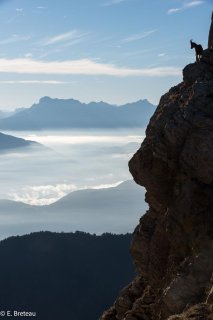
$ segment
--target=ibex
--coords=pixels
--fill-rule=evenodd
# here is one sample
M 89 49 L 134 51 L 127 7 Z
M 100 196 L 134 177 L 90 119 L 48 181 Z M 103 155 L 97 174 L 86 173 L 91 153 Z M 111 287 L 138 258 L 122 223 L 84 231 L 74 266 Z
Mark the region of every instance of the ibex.
M 193 49 L 194 47 L 196 55 L 196 60 L 197 62 L 201 60 L 200 59 L 202 58 L 203 49 L 202 45 L 198 44 L 197 44 L 191 40 L 190 39 L 191 49 Z

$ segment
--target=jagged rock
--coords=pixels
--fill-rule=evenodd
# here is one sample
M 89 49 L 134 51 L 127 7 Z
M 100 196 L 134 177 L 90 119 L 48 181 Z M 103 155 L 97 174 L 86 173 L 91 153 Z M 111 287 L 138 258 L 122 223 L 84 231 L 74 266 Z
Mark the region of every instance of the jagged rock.
M 102 318 L 103 320 L 107 320 L 122 319 L 127 316 L 128 311 L 133 307 L 133 305 L 138 298 L 140 298 L 144 291 L 146 287 L 143 277 L 139 276 L 135 278 L 131 284 L 122 290 L 118 298 L 115 303 L 114 307 L 113 307 L 109 310 L 103 314 Z
M 213 50 L 205 50 L 202 60 L 193 64 L 188 65 L 183 71 L 183 82 L 173 88 L 161 98 L 159 105 L 146 130 L 146 137 L 140 148 L 129 162 L 129 167 L 135 181 L 146 188 L 146 201 L 149 205 L 149 209 L 141 219 L 135 230 L 131 251 L 139 277 L 125 290 L 121 294 L 115 303 L 113 309 L 113 315 L 109 317 L 110 311 L 105 313 L 101 320 L 170 320 L 185 319 L 196 320 L 200 319 L 213 320 L 213 157 L 213 64 Z M 131 296 L 131 293 L 136 288 L 137 294 Z
M 202 57 L 200 61 L 196 63 L 192 63 L 186 66 L 183 70 L 183 78 L 184 82 L 190 84 L 202 82 L 206 80 L 208 82 L 213 79 L 213 51 L 212 49 L 210 50 L 204 50 L 203 53 Z
M 205 304 L 199 304 L 195 306 L 194 306 L 182 314 L 180 315 L 171 316 L 168 320 L 212 320 L 213 318 L 212 312 L 213 312 L 212 306 Z

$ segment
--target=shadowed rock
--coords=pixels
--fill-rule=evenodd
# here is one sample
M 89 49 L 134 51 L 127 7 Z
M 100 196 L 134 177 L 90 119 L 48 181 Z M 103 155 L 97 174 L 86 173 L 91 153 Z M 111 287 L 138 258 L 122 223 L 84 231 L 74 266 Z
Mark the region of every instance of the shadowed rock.
M 211 49 L 213 48 L 213 11 L 212 14 L 212 19 L 210 28 L 209 33 L 208 44 L 208 48 Z
M 146 137 L 140 148 L 129 162 L 129 167 L 135 181 L 146 188 L 146 201 L 149 205 L 149 210 L 141 219 L 135 230 L 131 250 L 132 256 L 139 276 L 134 280 L 130 286 L 123 290 L 112 308 L 102 316 L 101 320 L 159 320 L 196 319 L 213 320 L 213 191 L 213 51 L 207 48 L 201 61 L 187 66 L 183 71 L 183 82 L 172 88 L 161 99 L 156 111 L 151 119 L 146 131 Z M 132 295 L 135 289 L 138 294 Z

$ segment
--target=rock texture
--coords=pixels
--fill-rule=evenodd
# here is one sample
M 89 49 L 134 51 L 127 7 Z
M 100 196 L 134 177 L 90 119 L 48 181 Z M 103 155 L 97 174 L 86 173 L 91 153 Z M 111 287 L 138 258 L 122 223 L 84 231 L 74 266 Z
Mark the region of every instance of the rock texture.
M 160 103 L 146 130 L 146 137 L 140 148 L 129 162 L 129 167 L 135 181 L 147 189 L 146 200 L 149 205 L 149 209 L 141 219 L 135 230 L 131 251 L 138 273 L 137 278 L 126 288 L 121 292 L 113 307 L 104 313 L 100 320 L 178 320 L 186 319 L 195 320 L 199 319 L 206 320 L 213 320 L 213 50 L 207 49 L 204 53 L 201 61 L 187 65 L 183 71 L 183 82 L 173 88 L 161 98 Z

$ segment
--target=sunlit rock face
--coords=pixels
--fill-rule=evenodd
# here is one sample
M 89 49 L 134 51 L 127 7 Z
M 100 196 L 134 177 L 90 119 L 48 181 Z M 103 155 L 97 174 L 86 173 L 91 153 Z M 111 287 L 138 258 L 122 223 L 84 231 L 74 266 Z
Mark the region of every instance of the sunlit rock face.
M 213 314 L 213 50 L 207 49 L 204 53 L 201 61 L 186 66 L 183 71 L 183 82 L 173 88 L 161 98 L 158 108 L 151 119 L 146 131 L 146 137 L 140 148 L 129 162 L 129 167 L 136 183 L 147 188 L 146 201 L 150 208 L 141 219 L 135 230 L 131 250 L 132 255 L 138 274 L 137 278 L 126 288 L 121 292 L 113 307 L 104 313 L 101 320 L 157 320 L 198 319 L 213 320 Z

